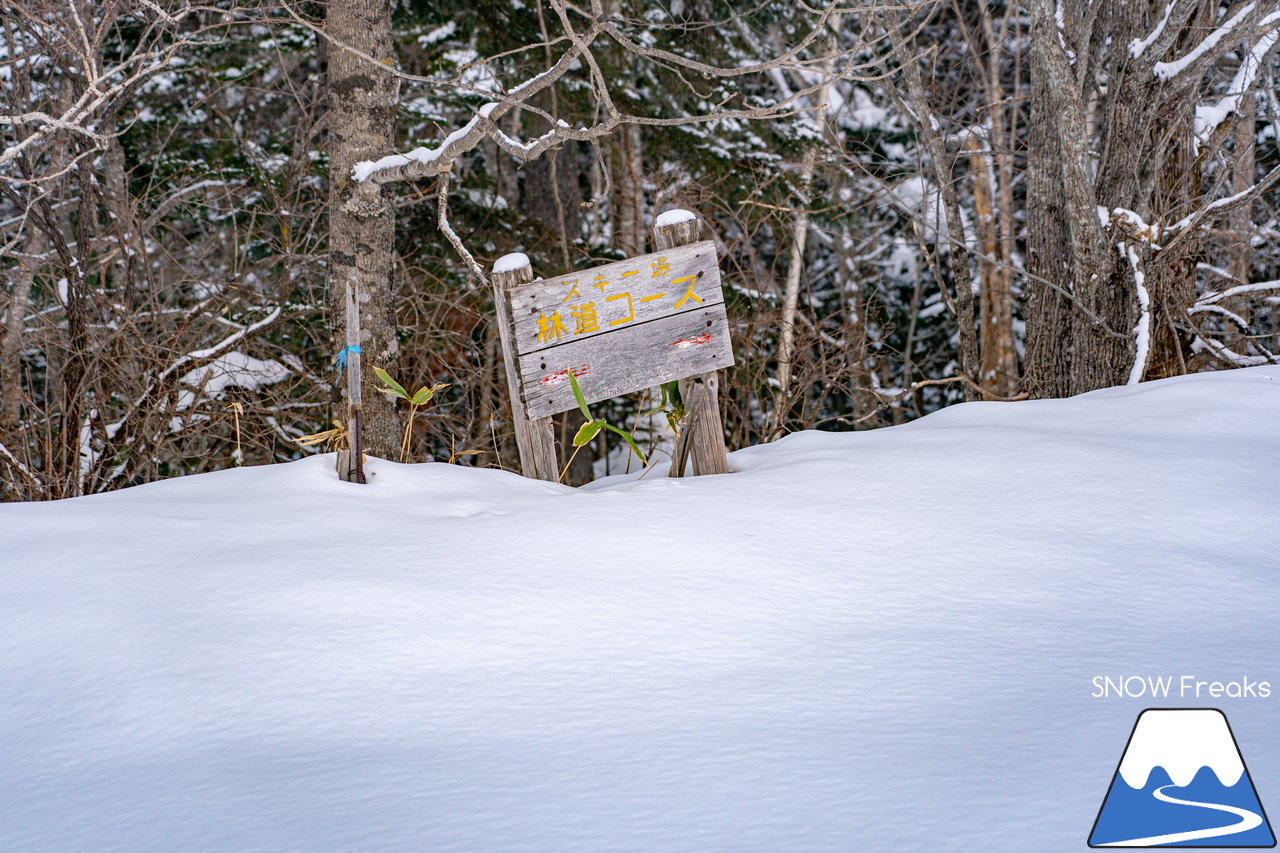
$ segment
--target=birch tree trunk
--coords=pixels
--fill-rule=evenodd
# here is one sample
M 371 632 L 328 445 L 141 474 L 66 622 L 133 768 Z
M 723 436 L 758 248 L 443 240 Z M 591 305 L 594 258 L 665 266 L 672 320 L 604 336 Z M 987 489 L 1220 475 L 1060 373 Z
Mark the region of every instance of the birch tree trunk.
M 343 329 L 345 287 L 351 283 L 360 299 L 362 364 L 364 449 L 380 458 L 397 458 L 401 428 L 392 400 L 376 391 L 374 367 L 381 367 L 393 373 L 398 349 L 394 321 L 395 300 L 394 255 L 395 222 L 390 185 L 353 181 L 350 173 L 355 162 L 379 158 L 395 149 L 394 121 L 398 98 L 398 80 L 343 47 L 348 47 L 391 65 L 395 62 L 391 34 L 390 0 L 334 0 L 329 4 L 325 23 L 327 36 L 330 180 L 328 203 L 329 248 L 328 293 L 334 354 L 346 347 Z
M 778 398 L 773 435 L 775 439 L 781 437 L 787 412 L 790 408 L 792 369 L 795 350 L 795 327 L 801 278 L 804 266 L 806 245 L 809 226 L 809 191 L 814 172 L 815 154 L 812 150 L 806 154 L 801 176 L 802 197 L 798 199 L 797 210 L 793 222 L 788 269 L 783 291 L 783 298 L 778 355 Z

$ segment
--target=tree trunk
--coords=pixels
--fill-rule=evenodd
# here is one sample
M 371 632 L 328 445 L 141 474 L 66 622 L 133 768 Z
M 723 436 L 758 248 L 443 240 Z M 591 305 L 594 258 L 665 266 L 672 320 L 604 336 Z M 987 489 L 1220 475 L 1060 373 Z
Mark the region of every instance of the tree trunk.
M 616 164 L 614 172 L 614 191 L 612 208 L 613 232 L 613 245 L 627 256 L 635 256 L 645 252 L 646 234 L 643 218 L 644 197 L 642 179 L 643 170 L 642 157 L 642 139 L 639 125 L 631 124 L 619 129 L 616 136 L 618 142 Z
M 1032 6 L 1031 72 L 1033 80 L 1031 178 L 1028 190 L 1029 272 L 1049 282 L 1036 282 L 1028 296 L 1028 391 L 1037 396 L 1064 396 L 1124 383 L 1132 363 L 1133 340 L 1110 333 L 1134 328 L 1136 299 L 1129 263 L 1110 250 L 1099 219 L 1084 100 L 1055 22 L 1055 5 L 1049 0 L 1036 0 Z M 1109 133 L 1121 133 L 1126 122 L 1116 117 L 1130 107 L 1118 97 L 1108 118 Z M 1125 191 L 1100 175 L 1097 183 L 1115 196 Z
M 36 259 L 47 250 L 48 240 L 39 229 L 33 227 L 28 230 L 23 247 L 28 258 L 13 273 L 14 278 L 13 289 L 6 306 L 6 319 L 4 335 L 0 342 L 0 430 L 9 431 L 18 427 L 23 397 L 21 374 L 21 356 L 24 328 L 37 266 Z
M 1235 124 L 1234 132 L 1235 158 L 1233 173 L 1233 193 L 1244 192 L 1254 184 L 1256 167 L 1256 139 L 1257 105 L 1256 98 L 1250 94 L 1241 99 L 1240 115 Z M 1240 205 L 1231 216 L 1229 259 L 1228 271 L 1240 284 L 1251 281 L 1253 253 L 1252 240 L 1251 205 Z M 1228 349 L 1238 352 L 1245 352 L 1247 348 L 1245 330 L 1228 321 L 1225 325 L 1224 343 Z M 1247 325 L 1252 321 L 1250 300 L 1244 298 L 1224 301 L 1223 307 L 1235 314 Z
M 374 366 L 394 372 L 398 347 L 395 333 L 394 216 L 390 185 L 354 182 L 350 173 L 355 162 L 382 157 L 392 151 L 398 80 L 344 47 L 348 47 L 391 65 L 394 61 L 389 0 L 335 0 L 329 4 L 325 24 L 327 36 L 330 180 L 328 202 L 329 248 L 328 289 L 333 353 L 344 349 L 345 286 L 353 284 L 361 304 L 361 329 L 364 448 L 373 456 L 396 459 L 400 441 L 400 424 L 392 400 L 376 391 Z M 414 381 L 411 377 L 401 379 L 406 386 Z
M 809 228 L 809 192 L 814 170 L 815 153 L 811 151 L 806 154 L 801 175 L 801 195 L 797 200 L 797 209 L 793 221 L 787 274 L 783 291 L 778 352 L 778 387 L 774 426 L 772 435 L 775 440 L 782 436 L 787 414 L 791 406 L 791 386 L 793 361 L 795 352 L 795 327 L 800 286 L 805 260 L 806 245 Z
M 981 141 L 974 137 L 966 146 L 970 152 L 970 169 L 973 181 L 977 240 L 979 248 L 980 300 L 979 318 L 981 363 L 978 381 L 982 388 L 999 396 L 1010 396 L 1017 381 L 1017 359 L 1013 332 L 1010 258 L 1001 256 L 1007 243 L 999 229 L 995 206 L 995 175 L 991 160 Z
M 1195 256 L 1199 251 L 1200 237 L 1183 240 L 1173 252 L 1159 252 L 1157 263 L 1146 278 L 1151 310 L 1150 351 L 1144 370 L 1144 379 L 1165 378 L 1186 373 L 1191 341 L 1186 331 L 1189 327 L 1188 309 L 1195 298 Z M 1156 221 L 1169 222 L 1178 220 L 1192 212 L 1197 197 L 1196 176 L 1197 168 L 1191 115 L 1179 118 L 1179 127 L 1174 131 L 1168 155 L 1159 174 L 1152 215 Z

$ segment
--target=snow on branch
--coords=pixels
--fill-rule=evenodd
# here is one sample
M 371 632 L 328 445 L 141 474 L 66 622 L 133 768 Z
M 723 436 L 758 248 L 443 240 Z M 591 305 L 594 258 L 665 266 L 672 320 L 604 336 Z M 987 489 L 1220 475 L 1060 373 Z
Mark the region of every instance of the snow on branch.
M 1135 341 L 1135 357 L 1126 384 L 1133 385 L 1139 383 L 1145 373 L 1150 350 L 1152 313 L 1150 296 L 1145 284 L 1145 274 L 1141 267 L 1134 247 L 1121 244 L 1118 248 L 1125 253 L 1133 271 L 1135 288 L 1139 306 L 1139 318 L 1133 330 Z
M 1192 343 L 1192 351 L 1197 352 L 1207 352 L 1227 364 L 1237 367 L 1249 367 L 1280 363 L 1280 357 L 1270 353 L 1250 356 L 1236 352 L 1223 343 L 1203 336 L 1196 336 Z
M 282 316 L 283 306 L 277 306 L 261 319 L 236 331 L 209 347 L 189 352 L 174 361 L 153 379 L 140 397 L 133 403 L 119 420 L 107 426 L 105 431 L 111 445 L 97 454 L 97 468 L 107 459 L 114 458 L 117 447 L 128 443 L 128 430 L 130 422 L 153 401 L 169 384 L 169 380 L 185 367 L 190 371 L 214 360 L 243 339 L 275 323 Z M 128 466 L 118 466 L 107 475 L 106 482 L 110 483 L 123 474 Z M 92 480 L 97 472 L 88 472 L 85 479 Z
M 621 114 L 613 103 L 607 81 L 592 52 L 593 43 L 604 33 L 626 51 L 665 66 L 691 70 L 707 77 L 728 78 L 767 73 L 787 66 L 805 66 L 819 63 L 834 68 L 836 59 L 845 63 L 833 76 L 850 79 L 854 70 L 852 48 L 805 61 L 796 58 L 821 36 L 840 6 L 834 2 L 825 6 L 806 35 L 779 55 L 762 62 L 724 68 L 636 42 L 611 21 L 597 17 L 582 31 L 574 29 L 563 4 L 553 3 L 571 45 L 551 67 L 505 93 L 486 92 L 493 100 L 481 106 L 465 124 L 450 133 L 440 144 L 357 163 L 351 173 L 356 182 L 377 184 L 433 177 L 448 170 L 452 162 L 488 137 L 506 152 L 527 161 L 567 141 L 591 142 L 608 135 L 622 123 L 669 126 L 729 119 L 770 119 L 792 114 L 807 95 L 820 91 L 832 74 L 813 75 L 823 78 L 801 91 L 788 93 L 779 103 L 751 108 L 726 109 L 723 101 L 705 113 L 666 119 Z M 588 127 L 573 127 L 558 118 L 544 115 L 553 125 L 545 133 L 527 142 L 514 138 L 499 128 L 498 121 L 515 107 L 527 108 L 528 99 L 558 82 L 568 71 L 585 66 L 589 71 L 591 87 L 604 115 Z
M 1280 37 L 1280 29 L 1274 29 L 1275 25 L 1280 24 L 1280 11 L 1276 11 L 1263 18 L 1259 25 L 1264 29 L 1263 34 L 1244 58 L 1225 96 L 1212 106 L 1198 108 L 1195 117 L 1195 135 L 1203 140 L 1231 115 L 1238 113 L 1240 102 L 1253 88 L 1264 59 Z M 1273 28 L 1269 31 L 1264 30 L 1269 27 Z
M 497 121 L 513 108 L 552 85 L 570 69 L 582 54 L 582 48 L 575 45 L 566 51 L 552 67 L 525 81 L 497 100 L 483 105 L 465 125 L 449 134 L 443 142 L 434 148 L 420 147 L 404 154 L 392 154 L 375 161 L 362 161 L 353 166 L 352 179 L 362 183 L 371 181 L 377 184 L 435 176 L 448 168 L 456 158 L 475 148 L 484 137 L 497 135 Z M 568 138 L 567 132 L 572 130 L 565 125 L 554 128 L 551 134 L 535 143 L 521 147 L 531 160 L 533 152 L 540 153 L 562 138 Z M 590 32 L 594 38 L 598 27 Z
M 0 443 L 0 458 L 11 466 L 32 485 L 40 485 L 40 479 L 2 443 Z
M 1229 288 L 1225 290 L 1204 295 L 1196 301 L 1194 308 L 1201 308 L 1218 303 L 1224 300 L 1242 296 L 1266 293 L 1280 292 L 1280 280 L 1268 281 L 1241 285 Z
M 1224 213 L 1242 204 L 1250 202 L 1280 182 L 1280 165 L 1270 171 L 1262 180 L 1250 187 L 1232 195 L 1213 201 L 1164 230 L 1166 234 L 1176 235 L 1163 248 L 1168 249 L 1197 229 L 1205 219 L 1214 213 Z
M 1197 70 L 1213 60 L 1219 53 L 1215 50 L 1221 42 L 1225 48 L 1230 42 L 1223 42 L 1241 27 L 1242 23 L 1251 18 L 1257 7 L 1257 2 L 1249 2 L 1234 15 L 1207 36 L 1185 55 L 1175 60 L 1156 62 L 1152 67 L 1153 74 L 1159 79 L 1166 82 L 1189 70 Z
M 1188 315 L 1201 314 L 1211 314 L 1223 317 L 1235 325 L 1240 331 L 1243 334 L 1248 332 L 1248 323 L 1240 315 L 1225 308 L 1219 305 L 1203 305 L 1197 304 L 1188 309 Z
M 1152 32 L 1144 39 L 1134 39 L 1129 46 L 1129 55 L 1136 60 L 1162 35 L 1173 11 L 1177 4 L 1177 0 L 1171 0 L 1166 5 L 1162 17 Z
M 114 132 L 98 129 L 97 120 L 111 114 L 120 101 L 148 80 L 175 67 L 175 60 L 182 51 L 195 45 L 208 45 L 218 38 L 211 32 L 226 26 L 220 21 L 178 33 L 179 28 L 195 9 L 187 2 L 177 12 L 167 12 L 149 0 L 140 0 L 140 5 L 155 14 L 157 23 L 145 29 L 141 41 L 114 64 L 103 67 L 95 45 L 111 23 L 109 19 L 96 22 L 98 29 L 91 33 L 79 16 L 77 3 L 68 5 L 74 26 L 55 27 L 43 20 L 28 22 L 49 36 L 56 46 L 73 59 L 84 88 L 79 95 L 58 113 L 37 109 L 0 115 L 0 124 L 20 131 L 0 152 L 0 171 L 10 166 L 25 153 L 35 151 L 58 131 L 77 134 L 92 139 L 98 149 L 104 148 Z M 129 10 L 122 8 L 109 10 L 111 15 L 124 16 Z M 57 176 L 46 174 L 23 182 L 47 180 Z M 35 129 L 24 132 L 29 125 Z

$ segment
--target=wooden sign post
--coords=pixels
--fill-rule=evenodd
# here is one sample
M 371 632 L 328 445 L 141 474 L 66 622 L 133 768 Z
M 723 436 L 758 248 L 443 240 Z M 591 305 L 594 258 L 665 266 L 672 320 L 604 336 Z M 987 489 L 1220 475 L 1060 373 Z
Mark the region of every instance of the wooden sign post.
M 694 215 L 680 210 L 660 216 L 656 230 L 657 252 L 550 279 L 532 281 L 532 271 L 524 255 L 508 255 L 494 266 L 495 296 L 523 470 L 526 476 L 557 480 L 550 416 L 578 407 L 568 377 L 572 371 L 588 404 L 679 379 L 687 415 L 671 470 L 679 477 L 688 456 L 696 474 L 727 473 L 727 462 L 716 396 L 716 370 L 734 364 L 714 242 L 696 242 L 701 223 Z
M 680 378 L 679 387 L 685 414 L 681 423 L 674 456 L 668 474 L 672 477 L 684 477 L 686 463 L 692 461 L 694 475 L 719 474 L 728 473 L 727 450 L 724 443 L 718 396 L 718 371 L 710 371 Z M 693 244 L 700 235 L 702 223 L 695 215 L 679 216 L 686 211 L 670 211 L 656 219 L 654 230 L 655 247 L 659 250 Z M 729 365 L 734 363 L 730 354 Z

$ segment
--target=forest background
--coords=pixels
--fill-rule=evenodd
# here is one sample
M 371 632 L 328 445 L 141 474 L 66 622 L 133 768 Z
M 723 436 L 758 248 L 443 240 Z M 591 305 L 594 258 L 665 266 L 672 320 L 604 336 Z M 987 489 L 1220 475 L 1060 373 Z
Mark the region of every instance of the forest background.
M 649 251 L 654 216 L 673 207 L 697 212 L 718 248 L 737 363 L 723 375 L 721 402 L 728 446 L 745 447 L 800 429 L 867 429 L 904 422 L 960 400 L 1056 397 L 1149 378 L 1278 361 L 1280 101 L 1276 85 L 1280 3 L 1196 0 L 862 3 L 486 0 L 183 3 L 175 0 L 12 0 L 0 12 L 0 489 L 3 500 L 55 499 L 234 465 L 286 461 L 324 448 L 298 442 L 344 418 L 335 354 L 342 350 L 341 291 L 351 282 L 364 299 L 368 453 L 396 459 L 406 413 L 376 391 L 375 366 L 411 387 L 449 383 L 417 417 L 409 459 L 519 469 L 487 270 L 500 255 L 522 250 L 545 278 Z M 671 440 L 657 390 L 598 405 L 650 448 Z M 625 447 L 602 434 L 565 475 L 574 484 L 619 466 Z M 566 414 L 557 423 L 565 446 L 579 424 Z

